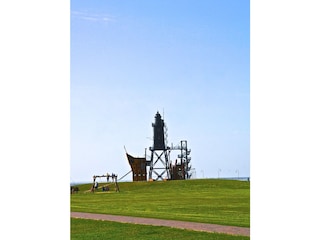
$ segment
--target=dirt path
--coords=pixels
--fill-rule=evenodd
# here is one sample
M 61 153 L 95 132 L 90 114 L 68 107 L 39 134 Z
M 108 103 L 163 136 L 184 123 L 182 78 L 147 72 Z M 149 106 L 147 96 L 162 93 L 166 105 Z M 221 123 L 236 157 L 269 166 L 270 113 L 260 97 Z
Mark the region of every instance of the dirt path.
M 213 232 L 234 235 L 250 236 L 250 228 L 230 226 L 226 226 L 214 224 L 200 223 L 180 221 L 171 220 L 167 220 L 148 218 L 122 216 L 113 215 L 101 214 L 87 213 L 77 212 L 71 212 L 71 218 L 79 218 L 99 220 L 104 220 L 117 222 L 138 224 L 158 226 L 163 226 L 176 228 L 187 229 L 197 231 Z

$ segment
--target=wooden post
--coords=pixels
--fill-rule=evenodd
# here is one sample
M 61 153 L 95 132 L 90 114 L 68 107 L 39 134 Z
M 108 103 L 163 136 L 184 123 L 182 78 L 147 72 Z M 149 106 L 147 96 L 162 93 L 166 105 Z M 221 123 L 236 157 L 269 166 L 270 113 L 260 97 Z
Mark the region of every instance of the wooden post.
M 117 181 L 117 175 L 115 175 L 115 180 L 116 192 L 120 192 L 119 187 Z

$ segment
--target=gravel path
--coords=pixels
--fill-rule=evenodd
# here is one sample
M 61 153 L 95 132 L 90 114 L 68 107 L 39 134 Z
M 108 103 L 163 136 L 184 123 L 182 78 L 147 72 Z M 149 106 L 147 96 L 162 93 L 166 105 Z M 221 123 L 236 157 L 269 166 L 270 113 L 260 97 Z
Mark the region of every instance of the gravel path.
M 148 218 L 122 216 L 113 215 L 101 214 L 87 213 L 77 212 L 71 212 L 71 218 L 82 218 L 87 219 L 102 220 L 118 222 L 126 223 L 141 224 L 145 225 L 162 226 L 177 228 L 186 229 L 197 231 L 213 232 L 234 235 L 250 236 L 250 228 L 230 226 L 226 226 L 214 224 L 200 223 L 180 221 L 171 220 L 167 220 Z

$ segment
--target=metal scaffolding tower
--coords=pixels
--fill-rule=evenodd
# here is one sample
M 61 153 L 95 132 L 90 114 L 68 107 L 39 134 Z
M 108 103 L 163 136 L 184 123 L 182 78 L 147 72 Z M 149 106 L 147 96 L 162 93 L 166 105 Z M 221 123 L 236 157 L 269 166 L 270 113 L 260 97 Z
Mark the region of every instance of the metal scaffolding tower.
M 181 154 L 178 154 L 178 159 L 176 159 L 176 161 L 174 165 L 172 165 L 171 172 L 172 180 L 181 179 L 190 179 L 192 174 L 191 171 L 191 165 L 190 163 L 191 159 L 190 155 L 191 151 L 187 146 L 187 142 L 186 140 L 182 140 L 179 144 L 175 146 L 171 146 L 170 150 L 179 150 Z
M 189 157 L 191 150 L 187 148 L 187 142 L 186 140 L 182 140 L 181 142 L 181 146 L 180 148 L 181 152 L 178 156 L 182 165 L 183 165 L 183 179 L 189 179 L 191 176 L 190 172 L 191 168 L 190 161 L 191 161 L 191 157 Z

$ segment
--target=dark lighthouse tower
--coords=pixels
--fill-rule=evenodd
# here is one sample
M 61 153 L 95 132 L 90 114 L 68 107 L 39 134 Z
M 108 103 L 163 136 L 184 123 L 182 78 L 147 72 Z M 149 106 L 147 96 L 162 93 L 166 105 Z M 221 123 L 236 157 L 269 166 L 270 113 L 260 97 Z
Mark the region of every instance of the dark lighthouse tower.
M 153 139 L 153 146 L 149 148 L 152 154 L 151 155 L 150 167 L 149 174 L 149 179 L 160 180 L 170 179 L 169 152 L 169 147 L 166 146 L 166 142 L 165 125 L 164 121 L 161 117 L 161 116 L 158 111 L 155 116 L 155 121 L 152 125 L 154 134 Z

